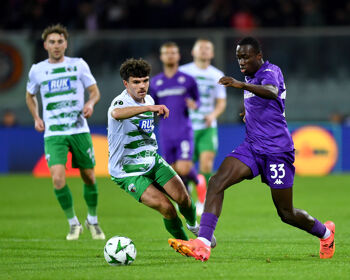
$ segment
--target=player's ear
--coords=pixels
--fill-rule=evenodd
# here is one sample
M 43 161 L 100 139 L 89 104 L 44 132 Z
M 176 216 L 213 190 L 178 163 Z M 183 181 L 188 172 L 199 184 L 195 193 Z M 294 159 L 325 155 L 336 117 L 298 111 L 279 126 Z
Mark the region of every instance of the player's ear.
M 47 44 L 45 40 L 43 43 L 43 46 L 46 51 L 47 49 L 48 51 L 47 47 Z
M 258 60 L 262 59 L 263 55 L 262 56 L 262 52 L 260 52 L 257 54 L 257 58 Z
M 123 83 L 126 88 L 128 87 L 128 82 L 125 80 L 123 80 Z

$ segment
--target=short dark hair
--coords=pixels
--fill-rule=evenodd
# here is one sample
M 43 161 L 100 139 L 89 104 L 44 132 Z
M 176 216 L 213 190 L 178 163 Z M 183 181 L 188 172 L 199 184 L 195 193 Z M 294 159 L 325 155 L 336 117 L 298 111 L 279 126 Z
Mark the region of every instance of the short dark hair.
M 245 37 L 241 39 L 240 39 L 237 44 L 238 45 L 242 46 L 243 45 L 251 45 L 253 48 L 256 54 L 260 53 L 262 51 L 260 42 L 255 38 L 251 37 Z
M 120 68 L 120 76 L 121 76 L 123 80 L 128 81 L 130 77 L 135 77 L 140 78 L 145 77 L 150 75 L 151 69 L 151 65 L 146 61 L 141 58 L 137 59 L 132 58 L 128 59 L 123 63 Z
M 69 36 L 67 29 L 62 25 L 58 23 L 58 24 L 53 25 L 46 27 L 42 34 L 42 37 L 43 41 L 46 41 L 47 36 L 53 33 L 63 34 L 66 40 L 68 40 L 68 36 Z
M 160 46 L 160 51 L 161 53 L 161 49 L 164 48 L 177 47 L 175 48 L 179 49 L 179 46 L 177 45 L 178 44 L 172 41 L 169 41 L 164 43 Z

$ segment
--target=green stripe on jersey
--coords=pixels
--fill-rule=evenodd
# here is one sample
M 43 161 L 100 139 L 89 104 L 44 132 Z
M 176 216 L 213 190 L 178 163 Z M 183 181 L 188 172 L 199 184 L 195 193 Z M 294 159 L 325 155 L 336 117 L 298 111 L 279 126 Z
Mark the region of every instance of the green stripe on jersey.
M 76 89 L 72 89 L 70 90 L 62 91 L 50 93 L 47 93 L 43 96 L 47 98 L 48 98 L 60 95 L 72 94 L 70 93 L 76 94 Z
M 51 110 L 60 109 L 66 107 L 72 107 L 77 105 L 78 104 L 78 100 L 65 100 L 67 101 L 54 102 L 47 104 L 46 109 L 47 110 Z
M 77 123 L 72 123 L 74 124 L 67 124 L 53 125 L 49 126 L 49 130 L 52 131 L 61 131 L 70 130 L 68 129 L 73 128 L 77 126 Z
M 138 172 L 147 171 L 149 169 L 150 165 L 151 164 L 127 164 L 123 165 L 123 170 L 125 173 L 129 173 Z
M 149 137 L 151 136 L 153 132 L 148 133 L 141 130 L 133 130 L 135 131 L 128 132 L 127 135 L 131 137 L 139 136 L 141 135 L 145 135 Z
M 67 72 L 66 67 L 62 67 L 58 68 L 53 68 L 51 74 L 54 74 Z
M 125 145 L 124 146 L 125 149 L 134 149 L 145 146 L 150 145 L 155 146 L 156 144 L 156 140 L 152 139 L 143 139 L 139 140 L 133 141 Z
M 75 118 L 81 114 L 81 111 L 74 111 L 70 112 L 64 112 L 57 115 L 52 116 L 48 119 L 52 119 L 67 118 Z
M 156 153 L 156 151 L 151 151 L 145 150 L 147 151 L 143 151 L 139 153 L 131 155 L 127 155 L 124 157 L 133 158 L 145 158 L 154 156 Z
M 50 81 L 57 80 L 66 79 L 70 79 L 71 81 L 75 81 L 77 80 L 77 76 L 64 76 L 66 77 L 62 77 L 55 79 L 43 81 L 41 84 L 43 85 L 47 85 Z

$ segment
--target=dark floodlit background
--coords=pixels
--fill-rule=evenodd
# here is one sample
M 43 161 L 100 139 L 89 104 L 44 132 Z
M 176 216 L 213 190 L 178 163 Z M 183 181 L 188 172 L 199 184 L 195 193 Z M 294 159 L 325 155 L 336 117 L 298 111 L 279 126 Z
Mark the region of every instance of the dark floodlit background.
M 8 131 L 6 120 L 10 119 L 10 126 L 33 131 L 33 121 L 25 104 L 25 88 L 28 72 L 32 64 L 47 58 L 47 54 L 42 47 L 41 32 L 47 25 L 60 22 L 68 28 L 70 35 L 67 55 L 81 57 L 87 61 L 98 83 L 102 96 L 100 103 L 95 107 L 95 112 L 89 123 L 92 128 L 99 127 L 105 129 L 107 120 L 106 111 L 112 99 L 124 89 L 119 74 L 120 63 L 130 57 L 142 57 L 152 64 L 152 75 L 162 71 L 159 59 L 159 46 L 166 41 L 171 40 L 177 42 L 181 48 L 182 64 L 192 61 L 191 48 L 196 38 L 203 37 L 211 39 L 215 46 L 215 57 L 213 64 L 227 74 L 243 80 L 235 58 L 235 46 L 238 39 L 247 35 L 256 36 L 262 43 L 264 58 L 280 66 L 284 74 L 287 88 L 286 117 L 289 124 L 322 125 L 330 131 L 337 141 L 339 152 L 335 171 L 350 170 L 350 164 L 346 160 L 350 154 L 345 144 L 350 142 L 349 124 L 350 106 L 350 1 L 287 0 L 246 1 L 215 0 L 193 1 L 179 0 L 117 1 L 97 0 L 93 1 L 65 0 L 57 1 L 39 0 L 35 1 L 13 0 L 1 2 L 0 17 L 0 113 L 2 124 L 0 131 L 2 137 L 0 172 L 26 171 L 29 167 L 13 167 L 17 163 L 7 163 L 14 158 L 9 142 L 14 142 L 4 136 Z M 228 107 L 219 120 L 220 127 L 243 126 L 238 116 L 242 106 L 242 92 L 228 89 Z M 236 135 L 225 135 L 219 141 L 221 146 L 232 140 Z

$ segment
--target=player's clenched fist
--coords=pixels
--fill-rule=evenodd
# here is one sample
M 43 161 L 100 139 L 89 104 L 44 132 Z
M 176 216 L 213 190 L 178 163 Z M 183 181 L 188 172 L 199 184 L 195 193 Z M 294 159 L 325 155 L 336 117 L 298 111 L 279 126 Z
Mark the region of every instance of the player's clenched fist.
M 155 112 L 157 112 L 158 117 L 160 115 L 164 115 L 164 119 L 168 118 L 169 114 L 169 109 L 164 105 L 150 105 L 152 106 L 148 106 L 150 107 L 150 111 Z
M 225 87 L 229 87 L 242 88 L 244 85 L 244 83 L 235 79 L 232 77 L 225 76 L 221 78 L 218 83 L 225 86 Z

